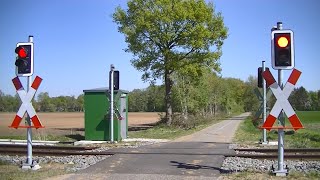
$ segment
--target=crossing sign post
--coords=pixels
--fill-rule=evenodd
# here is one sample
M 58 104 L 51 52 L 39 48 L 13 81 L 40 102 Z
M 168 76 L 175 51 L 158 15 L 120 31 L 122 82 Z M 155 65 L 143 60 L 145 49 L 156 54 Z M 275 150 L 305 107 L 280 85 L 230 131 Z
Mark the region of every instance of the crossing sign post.
M 277 22 L 277 26 L 274 26 L 271 30 L 271 55 L 272 65 L 273 69 L 278 70 L 278 84 L 268 69 L 261 74 L 266 81 L 267 85 L 271 90 L 277 99 L 275 104 L 267 118 L 262 127 L 266 130 L 278 129 L 278 169 L 272 172 L 277 176 L 286 176 L 288 173 L 288 169 L 284 168 L 284 129 L 289 128 L 296 130 L 303 128 L 303 126 L 300 121 L 298 117 L 294 111 L 288 100 L 289 96 L 293 90 L 295 85 L 301 74 L 301 72 L 295 69 L 294 48 L 294 44 L 293 31 L 289 30 L 284 30 L 282 26 L 282 22 Z M 293 69 L 288 81 L 284 87 L 282 82 L 283 76 L 283 70 L 289 70 Z M 286 114 L 292 126 L 293 127 L 286 127 L 285 122 L 284 113 Z M 279 127 L 274 127 L 273 125 L 275 122 L 278 118 Z
M 22 103 L 10 127 L 11 128 L 27 128 L 27 158 L 26 162 L 22 164 L 22 169 L 28 169 L 37 170 L 41 168 L 36 162 L 32 160 L 32 128 L 43 128 L 43 127 L 37 115 L 35 110 L 32 105 L 31 101 L 33 98 L 37 90 L 41 83 L 42 79 L 37 76 L 31 86 L 33 70 L 33 48 L 34 44 L 33 43 L 33 36 L 29 36 L 28 42 L 22 43 L 18 43 L 15 49 L 17 56 L 15 63 L 16 69 L 16 73 L 17 77 L 12 80 L 18 94 L 22 102 Z M 18 76 L 22 76 L 27 78 L 27 87 L 26 92 L 22 85 Z M 26 113 L 26 124 L 28 125 L 22 126 L 20 125 L 21 121 Z
M 262 128 L 270 131 L 272 129 L 278 129 L 278 169 L 273 172 L 278 176 L 284 176 L 288 173 L 288 169 L 284 169 L 284 129 L 292 128 L 292 129 L 296 130 L 304 128 L 298 117 L 292 107 L 288 100 L 288 98 L 293 90 L 301 74 L 300 70 L 294 69 L 293 70 L 288 80 L 283 89 L 279 85 L 274 78 L 269 70 L 263 72 L 262 75 L 266 81 L 267 85 L 271 90 L 275 96 L 277 100 L 274 105 L 271 111 L 263 125 Z M 293 127 L 286 127 L 284 124 L 284 120 L 283 111 L 287 116 L 292 126 Z M 275 127 L 273 125 L 278 117 L 279 122 L 281 126 Z

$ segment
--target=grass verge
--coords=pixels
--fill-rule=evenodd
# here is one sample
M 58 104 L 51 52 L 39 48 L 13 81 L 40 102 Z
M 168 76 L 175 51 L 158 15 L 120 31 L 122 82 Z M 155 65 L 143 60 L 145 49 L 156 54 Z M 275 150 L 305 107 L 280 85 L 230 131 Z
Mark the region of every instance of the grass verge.
M 39 180 L 46 179 L 46 178 L 60 175 L 68 173 L 66 170 L 67 165 L 63 164 L 53 163 L 41 164 L 42 168 L 36 171 L 30 170 L 22 170 L 19 166 L 10 164 L 8 164 L 5 162 L 0 161 L 0 171 L 1 177 L 0 179 L 7 180 Z
M 39 136 L 35 134 L 33 134 L 32 139 L 33 140 L 51 141 L 56 141 L 67 142 L 71 142 L 77 140 L 72 136 L 76 136 L 77 135 L 70 136 L 72 135 L 60 135 L 62 136 L 51 135 Z M 26 135 L 24 136 L 19 136 L 13 135 L 15 136 L 0 136 L 0 139 L 9 139 L 22 140 L 26 140 Z M 78 136 L 80 136 L 79 134 Z
M 301 111 L 296 113 L 297 114 L 305 128 L 306 129 L 301 129 L 297 131 L 289 130 L 285 130 L 285 147 L 298 148 L 320 148 L 320 134 L 319 130 L 320 124 L 320 111 Z M 262 135 L 262 130 L 255 127 L 252 122 L 250 117 L 240 124 L 240 127 L 236 133 L 234 141 L 240 144 L 255 144 L 261 139 Z M 267 141 L 277 141 L 278 135 L 276 129 L 269 132 L 267 130 Z M 286 125 L 290 123 L 289 121 L 286 121 Z

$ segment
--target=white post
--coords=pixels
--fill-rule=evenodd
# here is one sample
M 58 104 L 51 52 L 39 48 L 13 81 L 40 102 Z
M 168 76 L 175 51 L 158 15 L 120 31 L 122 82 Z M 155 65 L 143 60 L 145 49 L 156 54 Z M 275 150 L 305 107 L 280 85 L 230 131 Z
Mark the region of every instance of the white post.
M 266 119 L 266 102 L 267 104 L 266 100 L 267 102 L 266 97 L 266 82 L 264 78 L 262 78 L 263 82 L 262 80 L 263 86 L 263 123 L 265 123 Z M 263 129 L 263 140 L 262 144 L 266 144 L 268 143 L 266 137 L 266 129 Z M 266 71 L 265 70 L 265 61 L 262 61 L 262 72 Z
M 32 129 L 33 128 L 29 127 L 27 129 L 27 164 L 28 166 L 32 166 Z M 27 93 L 30 89 L 32 80 L 32 75 L 31 75 L 27 77 Z M 27 113 L 26 122 L 27 120 L 27 125 L 30 126 L 32 125 L 32 123 L 28 114 Z M 33 42 L 33 36 L 29 36 L 28 41 L 29 42 Z
M 278 170 L 280 173 L 284 171 L 283 166 L 284 168 L 284 129 L 279 129 L 278 132 Z M 283 89 L 282 78 L 283 74 L 282 70 L 278 70 L 278 83 L 281 89 Z M 279 115 L 278 120 L 279 120 L 279 124 L 280 126 L 284 126 L 284 117 L 283 110 L 282 110 Z
M 288 170 L 284 169 L 284 129 L 279 129 L 278 132 L 278 170 L 276 171 L 276 175 L 279 176 L 285 176 Z M 282 91 L 283 88 L 283 84 L 282 82 L 283 76 L 283 72 L 280 68 L 278 71 L 278 83 Z M 279 115 L 278 119 L 279 125 L 284 127 L 285 126 L 284 119 L 284 114 L 283 110 L 282 110 Z M 282 24 L 283 23 L 279 22 L 277 24 L 277 29 L 280 30 L 282 29 Z
M 111 72 L 110 78 L 110 82 L 109 86 L 110 92 L 110 134 L 111 132 L 110 137 L 110 141 L 113 142 L 114 142 L 114 131 L 113 133 L 114 129 L 113 125 L 114 123 L 113 121 L 114 117 L 113 119 L 114 110 L 113 106 L 114 102 L 113 103 L 114 99 L 113 101 L 114 95 L 114 80 L 113 82 L 114 78 L 113 79 L 114 72 L 114 68 L 113 64 L 111 64 L 110 69 L 110 74 Z

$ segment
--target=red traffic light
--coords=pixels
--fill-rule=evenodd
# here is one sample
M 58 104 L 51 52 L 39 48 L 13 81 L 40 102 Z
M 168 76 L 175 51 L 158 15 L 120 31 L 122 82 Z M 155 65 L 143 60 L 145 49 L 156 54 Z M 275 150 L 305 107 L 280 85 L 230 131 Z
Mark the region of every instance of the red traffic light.
M 16 75 L 19 76 L 31 76 L 33 73 L 33 43 L 31 42 L 19 42 L 21 43 L 17 43 L 15 50 L 16 56 L 15 64 L 16 68 Z
M 22 47 L 17 47 L 15 50 L 16 53 L 18 54 L 19 58 L 26 58 L 28 53 L 27 53 L 26 49 L 25 49 Z

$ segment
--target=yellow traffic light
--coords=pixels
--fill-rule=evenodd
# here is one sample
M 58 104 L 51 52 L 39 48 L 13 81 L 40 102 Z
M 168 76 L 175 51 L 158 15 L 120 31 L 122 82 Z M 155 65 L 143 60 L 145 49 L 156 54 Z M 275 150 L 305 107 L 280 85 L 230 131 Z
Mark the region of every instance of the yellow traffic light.
M 287 47 L 287 46 L 289 42 L 287 38 L 285 37 L 280 37 L 277 42 L 279 47 L 283 47 L 281 48 Z

